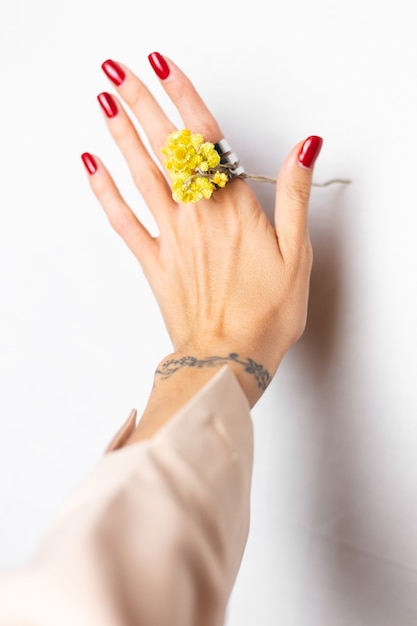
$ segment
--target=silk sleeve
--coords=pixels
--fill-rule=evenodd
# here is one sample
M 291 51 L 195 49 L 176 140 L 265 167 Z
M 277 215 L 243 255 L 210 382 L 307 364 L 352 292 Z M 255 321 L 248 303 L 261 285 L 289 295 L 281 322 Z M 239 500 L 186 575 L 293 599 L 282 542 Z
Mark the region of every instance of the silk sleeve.
M 226 365 L 150 439 L 121 448 L 124 436 L 133 428 L 132 420 L 120 431 L 94 470 L 76 490 L 51 525 L 29 567 L 0 578 L 0 623 L 45 626 L 185 626 L 220 626 L 224 623 L 226 607 L 242 558 L 249 530 L 250 496 L 253 455 L 253 431 L 248 402 L 231 370 Z

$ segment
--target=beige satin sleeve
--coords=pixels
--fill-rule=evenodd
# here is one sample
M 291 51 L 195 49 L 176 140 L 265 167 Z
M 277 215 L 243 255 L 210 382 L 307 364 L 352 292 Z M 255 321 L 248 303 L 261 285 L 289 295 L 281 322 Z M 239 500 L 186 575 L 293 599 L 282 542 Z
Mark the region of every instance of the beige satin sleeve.
M 93 472 L 75 492 L 51 526 L 40 546 L 35 559 L 27 568 L 0 578 L 0 626 L 219 626 L 223 624 L 229 596 L 238 571 L 248 534 L 253 448 L 253 433 L 248 403 L 231 370 L 226 366 L 150 439 L 124 448 L 119 447 L 134 426 L 136 415 L 131 415 Z

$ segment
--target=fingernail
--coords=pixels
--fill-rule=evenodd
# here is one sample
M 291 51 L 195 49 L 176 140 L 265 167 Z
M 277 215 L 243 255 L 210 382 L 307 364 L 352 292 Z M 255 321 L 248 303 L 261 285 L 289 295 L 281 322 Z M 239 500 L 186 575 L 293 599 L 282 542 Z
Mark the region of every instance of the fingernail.
M 81 158 L 88 173 L 91 175 L 95 174 L 97 170 L 97 164 L 94 158 L 91 154 L 86 152 L 81 155 Z
M 116 86 L 120 86 L 126 78 L 126 75 L 124 71 L 117 63 L 110 59 L 108 59 L 101 66 L 103 70 L 106 75 Z
M 117 104 L 112 96 L 108 92 L 103 92 L 97 96 L 99 102 L 103 110 L 108 118 L 112 118 L 116 116 L 118 112 Z
M 323 139 L 318 136 L 310 136 L 305 140 L 301 149 L 298 156 L 298 160 L 301 165 L 306 168 L 312 169 L 317 158 L 319 154 L 323 143 Z
M 165 80 L 169 76 L 170 72 L 169 66 L 164 58 L 159 52 L 154 52 L 150 54 L 149 53 L 148 58 L 150 63 L 153 69 L 157 75 L 161 80 Z

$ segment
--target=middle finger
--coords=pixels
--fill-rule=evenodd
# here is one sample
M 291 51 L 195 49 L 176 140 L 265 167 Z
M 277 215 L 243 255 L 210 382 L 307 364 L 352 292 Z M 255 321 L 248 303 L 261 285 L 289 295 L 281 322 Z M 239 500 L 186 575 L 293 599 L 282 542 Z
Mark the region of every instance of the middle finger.
M 139 78 L 124 65 L 110 60 L 108 60 L 101 65 L 104 72 L 116 87 L 119 94 L 130 108 L 134 114 L 142 128 L 151 146 L 154 153 L 160 162 L 163 163 L 163 157 L 161 151 L 162 146 L 166 143 L 167 135 L 177 129 L 165 113 L 149 90 Z

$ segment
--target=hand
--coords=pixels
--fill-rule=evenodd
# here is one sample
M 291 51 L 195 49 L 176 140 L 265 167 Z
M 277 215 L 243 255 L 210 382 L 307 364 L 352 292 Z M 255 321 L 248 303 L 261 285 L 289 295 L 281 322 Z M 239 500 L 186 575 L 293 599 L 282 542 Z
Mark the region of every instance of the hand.
M 146 149 L 123 107 L 120 98 L 128 105 L 146 134 L 157 161 L 162 162 L 161 148 L 166 142 L 167 135 L 175 128 L 144 84 L 124 65 L 107 62 L 102 67 L 115 84 L 119 98 L 106 93 L 99 96 L 109 130 L 126 160 L 136 185 L 156 221 L 160 234 L 156 239 L 150 235 L 123 199 L 110 175 L 100 160 L 87 154 L 83 157 L 89 171 L 91 187 L 115 230 L 124 240 L 140 263 L 158 302 L 177 357 L 188 354 L 199 358 L 236 353 L 244 359 L 254 359 L 273 376 L 284 354 L 301 335 L 305 327 L 312 254 L 308 230 L 308 204 L 312 178 L 312 168 L 321 146 L 321 138 L 311 137 L 294 147 L 279 173 L 276 192 L 275 225 L 271 225 L 250 187 L 244 180 L 236 179 L 214 192 L 211 198 L 192 205 L 174 203 L 167 177 Z M 222 131 L 189 80 L 172 61 L 154 52 L 150 59 L 166 92 L 176 106 L 187 129 L 202 134 L 205 140 L 215 143 L 223 137 Z M 262 392 L 252 389 L 250 395 L 252 404 Z

